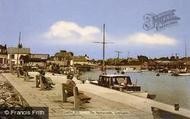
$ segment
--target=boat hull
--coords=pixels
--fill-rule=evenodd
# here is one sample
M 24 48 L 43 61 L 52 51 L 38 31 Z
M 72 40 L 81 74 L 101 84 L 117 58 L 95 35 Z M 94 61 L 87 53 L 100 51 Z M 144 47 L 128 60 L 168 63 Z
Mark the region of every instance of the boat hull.
M 180 73 L 177 75 L 182 76 L 190 76 L 190 73 Z

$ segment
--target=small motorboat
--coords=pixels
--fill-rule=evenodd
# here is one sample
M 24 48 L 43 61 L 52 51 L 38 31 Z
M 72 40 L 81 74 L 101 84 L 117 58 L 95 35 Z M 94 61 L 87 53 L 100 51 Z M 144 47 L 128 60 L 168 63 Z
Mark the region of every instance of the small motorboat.
M 188 70 L 186 69 L 182 70 L 177 70 L 171 73 L 171 76 L 190 76 L 190 72 L 186 71 Z
M 141 73 L 142 71 L 137 69 L 133 67 L 126 67 L 128 68 L 124 68 L 122 71 L 122 72 L 129 73 Z
M 125 93 L 131 94 L 137 96 L 145 98 L 153 99 L 157 96 L 153 94 L 149 94 L 148 92 L 141 91 L 141 86 L 136 85 L 138 84 L 133 84 L 131 80 L 130 76 L 129 76 L 125 74 L 103 74 L 101 75 L 100 75 L 98 80 L 94 80 L 88 81 L 92 84 L 97 85 L 104 87 L 110 88 L 116 90 L 121 91 Z

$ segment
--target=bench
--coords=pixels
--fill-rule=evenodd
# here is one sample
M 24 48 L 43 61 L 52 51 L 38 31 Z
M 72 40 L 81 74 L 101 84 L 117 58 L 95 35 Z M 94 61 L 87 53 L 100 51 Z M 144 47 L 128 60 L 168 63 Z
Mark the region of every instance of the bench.
M 52 85 L 56 85 L 52 82 L 51 78 L 43 76 L 44 75 L 36 75 L 36 88 L 40 88 L 42 90 L 46 89 L 50 89 L 53 88 Z
M 27 81 L 31 78 L 27 71 L 20 69 L 18 69 L 16 70 L 17 76 L 18 77 L 24 78 L 24 81 Z
M 84 103 L 89 103 L 89 101 L 91 98 L 83 93 L 78 91 L 78 87 L 74 86 L 74 87 L 67 85 L 69 84 L 62 83 L 62 88 L 63 98 L 63 102 L 66 102 L 68 97 L 74 96 L 74 109 L 79 109 L 79 106 Z

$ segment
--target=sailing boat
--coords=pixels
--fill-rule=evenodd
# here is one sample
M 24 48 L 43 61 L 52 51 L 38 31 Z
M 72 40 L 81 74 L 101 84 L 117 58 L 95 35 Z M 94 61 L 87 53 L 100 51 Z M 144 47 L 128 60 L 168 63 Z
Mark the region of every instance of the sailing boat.
M 188 71 L 187 60 L 188 60 L 187 57 L 187 53 L 186 40 L 185 41 L 185 61 L 184 65 L 185 63 L 185 68 L 183 69 L 181 69 L 173 73 L 172 76 L 190 76 L 190 72 Z

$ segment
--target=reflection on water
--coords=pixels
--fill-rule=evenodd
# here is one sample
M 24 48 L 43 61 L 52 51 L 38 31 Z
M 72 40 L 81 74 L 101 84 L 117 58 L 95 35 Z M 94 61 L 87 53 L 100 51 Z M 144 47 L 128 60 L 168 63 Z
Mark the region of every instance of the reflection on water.
M 177 103 L 178 105 L 179 103 L 181 108 L 182 107 L 190 109 L 190 76 L 183 76 L 175 77 L 168 73 L 161 73 L 160 76 L 156 76 L 156 73 L 154 72 L 146 71 L 148 72 L 136 73 L 128 73 L 129 76 L 131 76 L 133 83 L 136 83 L 141 86 L 142 90 L 147 91 L 150 93 L 155 94 L 156 94 L 156 98 L 155 100 L 169 104 L 173 105 Z M 101 71 L 97 70 L 92 70 L 94 71 L 87 72 L 82 75 L 81 78 L 86 79 L 88 79 L 97 80 Z M 107 72 L 114 72 L 116 71 L 110 70 Z

